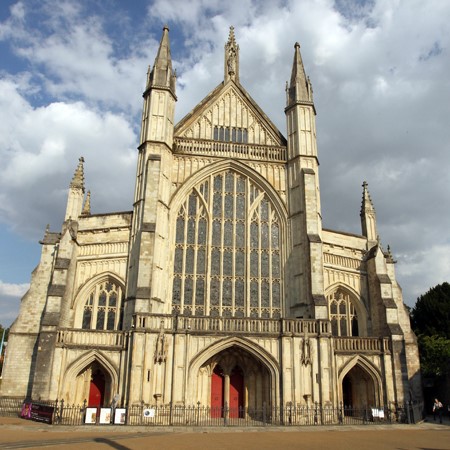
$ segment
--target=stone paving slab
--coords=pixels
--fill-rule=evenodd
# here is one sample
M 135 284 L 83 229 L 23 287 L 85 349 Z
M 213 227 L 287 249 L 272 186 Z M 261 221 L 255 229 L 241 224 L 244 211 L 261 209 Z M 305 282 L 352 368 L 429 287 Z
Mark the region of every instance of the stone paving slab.
M 16 418 L 0 418 L 0 449 L 8 450 L 17 449 L 61 448 L 65 450 L 115 449 L 122 450 L 156 449 L 160 450 L 195 449 L 207 450 L 212 449 L 235 450 L 239 447 L 246 450 L 296 449 L 315 450 L 331 449 L 339 450 L 450 450 L 450 421 L 445 420 L 443 425 L 430 421 L 414 425 L 376 425 L 354 426 L 268 427 L 239 428 L 231 427 L 210 428 L 182 427 L 84 426 L 67 426 L 49 425 Z

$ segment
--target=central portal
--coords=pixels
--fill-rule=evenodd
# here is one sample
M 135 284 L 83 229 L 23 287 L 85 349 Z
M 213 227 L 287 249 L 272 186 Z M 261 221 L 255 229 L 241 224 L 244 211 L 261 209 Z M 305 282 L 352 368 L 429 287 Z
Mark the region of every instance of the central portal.
M 263 408 L 271 408 L 271 398 L 270 394 L 272 383 L 269 370 L 263 362 L 239 346 L 233 346 L 218 353 L 206 361 L 199 372 L 197 386 L 200 402 L 209 404 L 211 417 L 216 418 L 224 417 L 235 418 L 243 418 L 249 415 L 253 418 L 262 414 Z M 209 398 L 205 397 L 203 393 L 207 394 Z
M 212 374 L 211 381 L 211 417 L 215 418 L 224 417 L 224 412 L 228 409 L 230 418 L 236 418 L 243 417 L 244 405 L 244 375 L 242 370 L 239 366 L 235 366 L 229 374 L 225 374 L 221 366 L 217 364 Z

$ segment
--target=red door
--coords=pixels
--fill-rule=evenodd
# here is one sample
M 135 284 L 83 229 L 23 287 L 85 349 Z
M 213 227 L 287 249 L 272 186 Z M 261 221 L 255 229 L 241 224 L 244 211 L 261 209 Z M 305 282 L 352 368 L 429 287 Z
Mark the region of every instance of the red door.
M 88 406 L 95 407 L 99 407 L 103 406 L 104 395 L 105 389 L 105 377 L 101 370 L 98 369 L 93 375 L 91 381 L 90 385 L 89 400 Z
M 237 418 L 243 416 L 243 408 L 244 404 L 243 400 L 244 384 L 244 378 L 243 373 L 240 367 L 236 366 L 233 370 L 230 376 L 230 395 L 229 404 L 230 410 L 229 414 L 230 418 Z
M 223 417 L 223 395 L 224 381 L 223 372 L 220 366 L 216 366 L 214 370 L 212 375 L 211 386 L 211 417 L 216 418 Z

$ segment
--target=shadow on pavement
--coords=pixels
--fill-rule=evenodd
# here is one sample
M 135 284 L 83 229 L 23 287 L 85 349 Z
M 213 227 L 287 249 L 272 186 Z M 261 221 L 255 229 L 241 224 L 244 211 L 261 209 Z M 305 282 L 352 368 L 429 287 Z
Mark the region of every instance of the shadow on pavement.
M 112 448 L 119 450 L 131 450 L 130 448 L 122 445 L 109 439 L 103 438 L 94 438 L 93 441 L 99 443 L 103 443 L 107 445 Z

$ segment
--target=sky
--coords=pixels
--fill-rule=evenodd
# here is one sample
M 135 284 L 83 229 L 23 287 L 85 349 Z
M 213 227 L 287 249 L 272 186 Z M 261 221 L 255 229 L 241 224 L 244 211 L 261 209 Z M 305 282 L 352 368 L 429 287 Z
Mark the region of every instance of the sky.
M 142 98 L 148 65 L 153 64 L 164 24 L 169 25 L 173 67 L 178 71 L 176 117 L 178 121 L 223 80 L 223 52 L 231 24 L 240 48 L 240 82 L 285 136 L 285 82 L 290 79 L 295 41 L 300 43 L 304 65 L 314 88 L 320 173 L 323 224 L 325 228 L 361 234 L 360 213 L 363 181 L 367 181 L 377 215 L 378 230 L 383 248 L 389 247 L 397 262 L 396 271 L 406 305 L 413 306 L 418 296 L 439 283 L 450 280 L 450 0 L 217 0 L 136 0 L 129 2 L 117 0 L 0 0 L 0 323 L 7 327 L 15 318 L 40 256 L 40 243 L 48 223 L 52 231 L 60 231 L 65 211 L 68 187 L 80 156 L 84 156 L 86 188 L 91 190 L 91 213 L 132 210 Z

